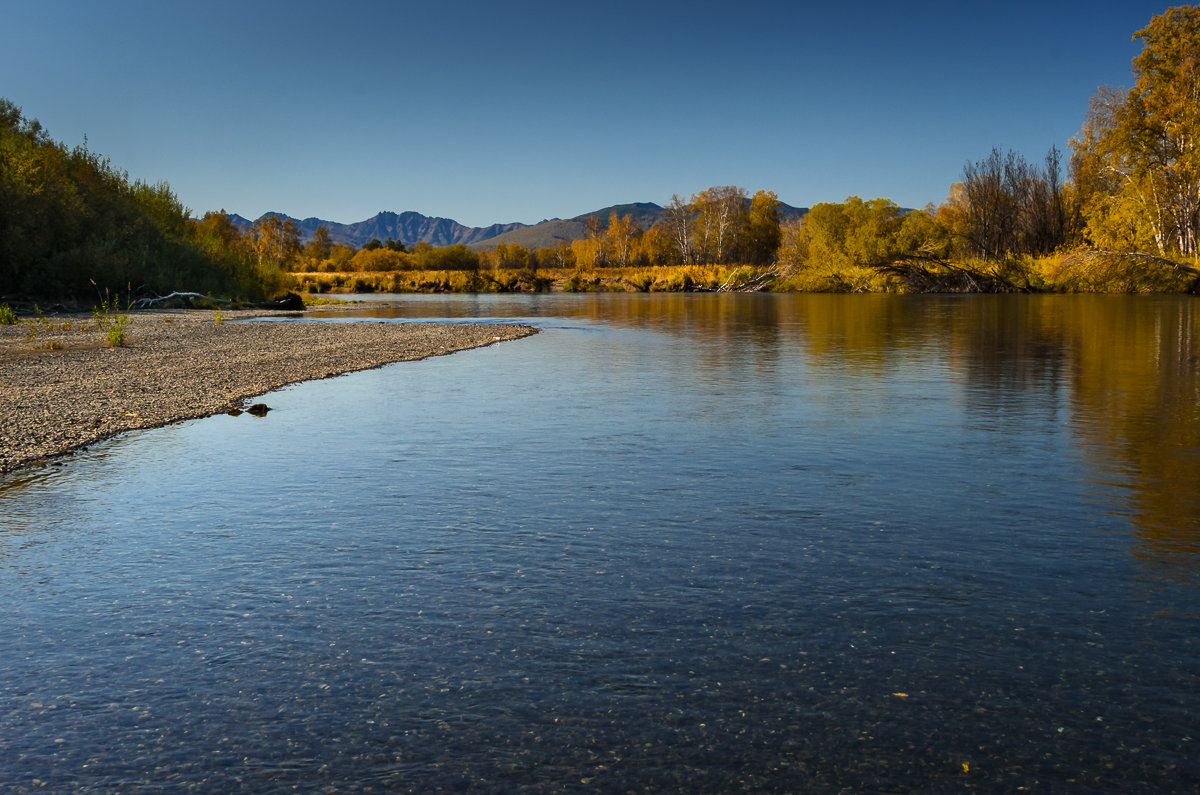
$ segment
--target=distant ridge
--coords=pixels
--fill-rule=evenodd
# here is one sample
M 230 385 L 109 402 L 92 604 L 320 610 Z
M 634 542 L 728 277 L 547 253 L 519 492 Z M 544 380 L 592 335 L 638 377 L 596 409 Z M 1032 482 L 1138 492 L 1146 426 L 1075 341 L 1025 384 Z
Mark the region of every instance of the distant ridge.
M 413 211 L 398 213 L 383 211 L 366 220 L 349 224 L 343 224 L 312 217 L 299 220 L 278 212 L 267 212 L 261 217 L 274 216 L 285 220 L 290 218 L 298 226 L 303 241 L 310 241 L 319 225 L 328 227 L 333 242 L 360 247 L 374 238 L 384 242 L 389 238 L 400 241 L 409 247 L 420 241 L 435 246 L 462 244 L 476 249 L 487 248 L 501 243 L 517 244 L 529 249 L 551 247 L 560 242 L 568 242 L 586 237 L 586 220 L 593 216 L 598 217 L 605 228 L 611 214 L 630 215 L 645 229 L 661 218 L 665 208 L 653 203 L 635 202 L 607 207 L 567 219 L 550 219 L 535 225 L 516 223 L 499 223 L 484 227 L 467 227 L 451 219 L 427 216 Z M 807 209 L 781 204 L 778 210 L 782 221 L 803 217 Z M 255 222 L 236 214 L 228 214 L 233 223 L 243 229 L 251 227 Z
M 431 217 L 412 211 L 398 213 L 383 211 L 366 220 L 350 224 L 343 224 L 312 217 L 301 220 L 292 218 L 299 228 L 303 241 L 311 239 L 319 225 L 325 225 L 329 230 L 331 239 L 335 242 L 360 247 L 374 238 L 385 242 L 388 238 L 401 241 L 408 246 L 420 241 L 436 246 L 459 244 L 470 245 L 527 226 L 519 223 L 496 224 L 486 227 L 467 227 L 451 219 Z M 256 223 L 232 213 L 229 218 L 238 226 L 246 228 Z M 274 216 L 284 219 L 291 217 L 277 212 L 268 212 L 263 217 Z

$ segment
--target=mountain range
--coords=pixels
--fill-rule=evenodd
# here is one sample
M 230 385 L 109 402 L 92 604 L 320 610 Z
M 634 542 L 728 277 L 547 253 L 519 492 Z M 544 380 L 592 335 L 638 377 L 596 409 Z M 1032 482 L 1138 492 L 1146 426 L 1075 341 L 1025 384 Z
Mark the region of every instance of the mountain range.
M 275 216 L 283 220 L 292 220 L 299 228 L 302 241 L 310 241 L 319 225 L 327 227 L 333 242 L 359 247 L 373 239 L 384 241 L 388 239 L 399 240 L 409 247 L 418 242 L 425 242 L 437 247 L 461 244 L 477 249 L 491 247 L 501 243 L 518 244 L 528 249 L 548 247 L 586 237 L 586 220 L 596 215 L 605 227 L 611 213 L 616 212 L 619 216 L 630 215 L 645 229 L 663 217 L 664 208 L 654 203 L 637 202 L 612 206 L 567 219 L 549 219 L 533 225 L 518 223 L 499 223 L 484 227 L 468 227 L 451 219 L 427 216 L 413 211 L 398 213 L 385 211 L 360 222 L 345 224 L 314 218 L 296 219 L 279 212 L 268 212 L 262 217 Z M 780 203 L 778 210 L 781 221 L 788 221 L 803 217 L 807 210 Z M 244 229 L 251 227 L 255 222 L 236 214 L 229 214 L 232 223 Z
M 342 224 L 313 217 L 302 219 L 290 218 L 300 230 L 302 242 L 310 240 L 320 225 L 326 226 L 333 242 L 359 247 L 373 239 L 384 241 L 391 239 L 401 241 L 408 246 L 421 240 L 435 246 L 445 246 L 459 243 L 469 245 L 482 242 L 508 232 L 528 227 L 521 223 L 495 224 L 488 227 L 467 227 L 451 219 L 427 216 L 413 211 L 398 213 L 383 211 L 366 220 L 349 224 Z M 231 213 L 230 218 L 238 227 L 249 228 L 256 222 Z M 279 212 L 268 212 L 262 217 L 275 216 L 286 221 L 291 217 Z

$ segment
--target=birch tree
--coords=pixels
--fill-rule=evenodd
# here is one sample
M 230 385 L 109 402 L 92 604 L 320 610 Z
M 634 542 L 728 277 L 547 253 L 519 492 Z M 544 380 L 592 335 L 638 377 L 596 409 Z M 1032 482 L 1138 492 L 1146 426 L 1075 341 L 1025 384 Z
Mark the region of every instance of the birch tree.
M 681 264 L 690 264 L 693 258 L 692 251 L 693 206 L 677 194 L 673 194 L 670 202 L 665 209 L 664 220 L 675 248 Z
M 742 226 L 746 213 L 747 195 L 745 189 L 735 186 L 713 186 L 692 197 L 692 204 L 696 216 L 698 253 L 712 263 L 722 264 L 728 261 L 733 252 L 733 242 L 736 231 Z
M 1102 247 L 1151 248 L 1161 255 L 1174 254 L 1193 256 L 1200 254 L 1200 127 L 1200 6 L 1181 6 L 1157 16 L 1133 38 L 1143 42 L 1143 50 L 1133 61 L 1134 86 L 1128 92 L 1104 87 L 1093 98 L 1082 130 L 1072 142 L 1074 168 L 1092 243 Z

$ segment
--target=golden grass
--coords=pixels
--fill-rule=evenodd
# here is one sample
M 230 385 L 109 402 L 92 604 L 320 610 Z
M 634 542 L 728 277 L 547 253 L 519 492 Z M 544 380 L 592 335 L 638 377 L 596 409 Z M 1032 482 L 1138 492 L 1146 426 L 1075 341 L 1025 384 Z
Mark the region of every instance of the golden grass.
M 745 284 L 770 272 L 768 268 L 739 265 L 693 265 L 685 266 L 580 268 L 498 269 L 485 268 L 478 271 L 411 271 L 292 273 L 299 291 L 314 294 L 373 293 L 604 292 L 680 292 L 711 291 Z M 1185 292 L 1194 282 L 1188 274 L 1135 261 L 1080 264 L 1075 251 L 998 263 L 973 260 L 955 260 L 950 264 L 984 274 L 996 274 L 1019 289 L 1034 292 Z M 904 285 L 875 269 L 857 266 L 839 267 L 803 266 L 778 277 L 766 286 L 774 292 L 904 292 Z

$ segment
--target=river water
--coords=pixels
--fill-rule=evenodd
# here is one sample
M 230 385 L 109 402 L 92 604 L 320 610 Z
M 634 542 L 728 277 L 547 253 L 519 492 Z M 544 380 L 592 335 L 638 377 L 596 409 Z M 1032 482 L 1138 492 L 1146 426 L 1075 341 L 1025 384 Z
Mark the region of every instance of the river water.
M 936 297 L 781 295 L 403 296 L 328 320 L 523 319 L 542 331 L 522 341 L 287 388 L 266 396 L 267 418 L 221 416 L 116 438 L 53 466 L 0 478 L 0 790 L 133 791 L 166 787 L 203 790 L 728 791 L 1195 791 L 1200 785 L 1200 361 L 1200 303 L 1185 297 Z

